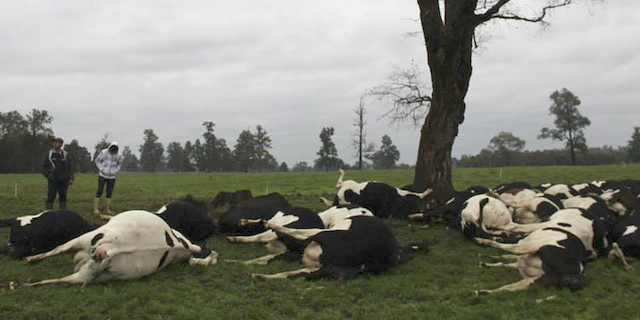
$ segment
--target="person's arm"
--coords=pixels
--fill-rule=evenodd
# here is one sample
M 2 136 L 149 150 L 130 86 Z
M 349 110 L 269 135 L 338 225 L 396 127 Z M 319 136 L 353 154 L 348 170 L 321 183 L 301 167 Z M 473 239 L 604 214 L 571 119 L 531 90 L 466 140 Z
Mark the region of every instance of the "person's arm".
M 115 172 L 119 172 L 121 168 L 123 160 L 123 157 L 120 155 L 119 155 L 115 158 L 117 159 L 116 162 L 116 168 Z
M 48 151 L 45 157 L 44 156 L 43 169 L 43 175 L 48 179 L 49 179 L 50 171 L 51 171 L 50 168 L 51 164 L 49 158 L 49 153 Z
M 94 162 L 100 173 L 102 171 L 103 163 L 104 160 L 102 152 L 99 152 Z

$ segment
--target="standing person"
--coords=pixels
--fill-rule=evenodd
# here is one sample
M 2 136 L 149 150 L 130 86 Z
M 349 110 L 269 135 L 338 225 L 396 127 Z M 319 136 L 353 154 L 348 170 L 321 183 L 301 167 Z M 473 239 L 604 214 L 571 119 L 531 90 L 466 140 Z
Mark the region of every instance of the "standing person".
M 59 197 L 59 209 L 66 209 L 67 191 L 68 186 L 73 184 L 74 176 L 71 167 L 71 161 L 67 152 L 62 149 L 63 139 L 59 137 L 52 139 L 52 149 L 48 152 L 43 165 L 44 170 L 43 173 L 48 181 L 48 195 L 45 203 L 45 207 L 48 211 L 53 209 L 53 203 L 57 193 Z
M 95 160 L 95 164 L 99 170 L 98 185 L 97 191 L 94 200 L 94 213 L 99 213 L 99 202 L 102 195 L 105 183 L 107 186 L 105 202 L 105 210 L 108 214 L 113 212 L 110 210 L 111 204 L 111 200 L 112 194 L 115 184 L 116 173 L 120 170 L 122 164 L 123 158 L 118 152 L 119 150 L 118 143 L 114 141 L 110 144 L 108 148 L 103 149 L 98 155 Z

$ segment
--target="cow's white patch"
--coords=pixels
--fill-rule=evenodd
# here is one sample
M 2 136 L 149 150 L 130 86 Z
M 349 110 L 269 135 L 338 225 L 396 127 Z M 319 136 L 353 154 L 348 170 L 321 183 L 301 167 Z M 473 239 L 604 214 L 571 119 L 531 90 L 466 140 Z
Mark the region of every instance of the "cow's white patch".
M 627 226 L 623 235 L 624 236 L 634 233 L 639 229 L 637 228 L 639 227 L 631 225 L 633 226 Z
M 278 211 L 272 218 L 268 220 L 270 224 L 271 223 L 277 225 L 284 226 L 299 220 L 299 217 L 294 215 L 288 215 L 280 211 Z
M 48 211 L 44 211 L 36 215 L 30 215 L 19 217 L 16 218 L 16 220 L 20 222 L 20 226 L 24 226 L 30 224 L 32 220 L 39 217 L 45 213 L 49 211 L 47 210 Z

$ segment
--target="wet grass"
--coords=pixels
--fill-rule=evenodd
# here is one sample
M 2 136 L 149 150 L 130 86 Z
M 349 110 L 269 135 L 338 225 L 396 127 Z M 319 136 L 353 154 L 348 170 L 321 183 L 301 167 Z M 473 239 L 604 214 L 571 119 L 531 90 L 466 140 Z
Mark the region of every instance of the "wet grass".
M 13 290 L 0 289 L 0 319 L 283 319 L 287 318 L 314 319 L 640 319 L 640 310 L 635 306 L 640 290 L 640 279 L 638 273 L 627 273 L 618 265 L 603 258 L 586 266 L 585 289 L 575 292 L 535 285 L 524 292 L 478 297 L 471 295 L 472 290 L 498 287 L 521 279 L 516 271 L 504 269 L 480 269 L 476 263 L 500 252 L 493 249 L 479 247 L 467 241 L 458 234 L 439 225 L 421 229 L 404 221 L 390 219 L 386 221 L 401 244 L 413 241 L 428 241 L 431 252 L 416 256 L 407 264 L 380 275 L 362 275 L 339 287 L 331 278 L 308 281 L 301 279 L 265 282 L 251 279 L 247 275 L 253 272 L 271 273 L 300 268 L 300 263 L 276 262 L 268 266 L 243 266 L 222 262 L 210 268 L 190 267 L 185 264 L 173 265 L 151 276 L 135 281 L 121 281 L 83 286 L 53 286 Z M 119 176 L 113 201 L 115 210 L 141 209 L 155 210 L 165 203 L 187 194 L 210 199 L 220 190 L 250 189 L 255 196 L 277 191 L 287 195 L 292 204 L 322 210 L 318 195 L 333 195 L 337 173 L 326 173 L 198 174 L 158 174 L 126 173 Z M 453 172 L 456 188 L 479 185 L 493 186 L 501 182 L 523 180 L 533 183 L 548 182 L 580 182 L 598 179 L 640 178 L 640 165 L 628 166 L 515 168 L 495 169 L 458 169 Z M 42 211 L 46 189 L 44 178 L 35 175 L 0 175 L 0 219 Z M 59 277 L 71 273 L 71 254 L 64 254 L 33 265 L 0 257 L 0 283 L 14 280 L 25 281 Z M 69 207 L 90 219 L 97 220 L 90 212 L 97 178 L 93 175 L 78 175 L 76 184 L 70 192 Z M 220 253 L 220 259 L 250 259 L 266 253 L 260 245 L 227 243 L 222 236 L 213 236 L 206 244 Z M 361 181 L 374 179 L 401 186 L 411 182 L 413 173 L 410 169 L 385 171 L 347 172 L 347 178 Z M 8 239 L 8 229 L 0 229 L 0 239 Z M 554 296 L 551 300 L 539 304 L 535 300 Z M 18 186 L 17 199 L 14 192 L 16 182 Z

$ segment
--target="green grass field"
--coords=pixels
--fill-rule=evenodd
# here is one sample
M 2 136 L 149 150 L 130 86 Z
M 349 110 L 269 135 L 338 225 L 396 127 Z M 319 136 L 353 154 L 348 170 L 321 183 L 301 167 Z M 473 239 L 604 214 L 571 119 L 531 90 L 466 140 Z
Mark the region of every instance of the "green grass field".
M 263 281 L 248 278 L 249 272 L 272 273 L 300 268 L 300 263 L 276 262 L 268 266 L 248 266 L 225 263 L 223 259 L 247 259 L 265 255 L 265 250 L 258 244 L 229 244 L 219 235 L 210 238 L 206 244 L 220 253 L 219 264 L 208 268 L 190 267 L 186 264 L 173 265 L 149 277 L 134 281 L 118 281 L 80 286 L 47 286 L 14 290 L 0 289 L 0 319 L 352 319 L 640 319 L 636 298 L 640 295 L 640 274 L 626 272 L 618 265 L 603 258 L 586 266 L 584 289 L 578 292 L 535 285 L 523 292 L 476 297 L 471 294 L 472 290 L 494 288 L 521 279 L 517 271 L 506 269 L 483 269 L 476 267 L 479 260 L 490 261 L 489 255 L 500 254 L 498 250 L 476 246 L 457 233 L 437 224 L 423 230 L 404 221 L 390 219 L 386 221 L 402 245 L 412 241 L 428 241 L 431 252 L 417 255 L 407 264 L 380 275 L 361 275 L 341 286 L 330 278 L 308 281 L 302 279 Z M 320 210 L 324 207 L 316 198 L 320 195 L 333 196 L 337 172 L 323 173 L 271 173 L 159 174 L 123 173 L 119 175 L 113 201 L 114 210 L 145 209 L 154 211 L 164 204 L 189 193 L 197 197 L 211 199 L 221 190 L 250 189 L 255 196 L 275 191 L 285 194 L 293 205 Z M 640 178 L 640 165 L 621 166 L 512 168 L 498 169 L 455 169 L 454 186 L 459 189 L 474 185 L 494 186 L 501 182 L 524 180 L 534 184 L 544 182 L 581 182 L 603 179 Z M 40 174 L 0 174 L 0 219 L 42 212 L 47 184 Z M 32 281 L 63 276 L 72 272 L 72 254 L 64 254 L 33 265 L 0 256 L 0 283 L 11 281 Z M 91 211 L 97 175 L 78 175 L 73 189 L 69 193 L 69 208 L 92 220 L 98 221 Z M 377 180 L 400 186 L 411 183 L 413 170 L 348 172 L 346 178 L 358 181 Z M 0 229 L 0 241 L 8 241 L 8 228 Z M 549 300 L 538 304 L 535 300 L 553 297 Z

